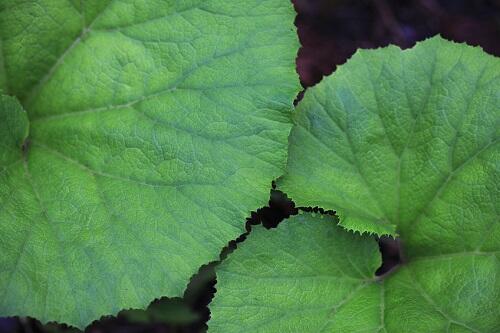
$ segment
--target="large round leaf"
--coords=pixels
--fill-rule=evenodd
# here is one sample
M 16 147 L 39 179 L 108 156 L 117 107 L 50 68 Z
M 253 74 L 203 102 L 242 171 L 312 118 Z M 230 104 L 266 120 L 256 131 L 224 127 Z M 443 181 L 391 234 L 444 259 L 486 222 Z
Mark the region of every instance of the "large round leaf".
M 415 234 L 434 239 L 442 235 L 442 228 L 453 234 L 479 241 L 498 221 L 498 175 L 500 155 L 499 145 L 500 93 L 500 61 L 484 53 L 481 49 L 453 43 L 436 37 L 417 44 L 414 48 L 403 51 L 394 46 L 374 51 L 358 51 L 351 60 L 317 86 L 309 90 L 300 104 L 295 116 L 295 125 L 290 137 L 289 159 L 286 174 L 277 185 L 300 206 L 318 206 L 337 211 L 342 225 L 349 229 L 394 235 L 396 231 L 410 239 Z M 481 232 L 470 232 L 468 226 L 471 219 L 481 221 Z M 428 224 L 436 225 L 432 230 Z
M 478 49 L 433 38 L 405 51 L 392 47 L 374 51 L 359 52 L 333 75 L 307 92 L 297 111 L 290 141 L 290 153 L 287 173 L 278 184 L 301 206 L 317 206 L 338 211 L 341 226 L 362 232 L 399 233 L 404 265 L 387 277 L 377 278 L 373 275 L 380 263 L 375 242 L 367 237 L 359 237 L 330 223 L 300 216 L 268 233 L 258 228 L 219 269 L 216 299 L 212 306 L 211 330 L 225 332 L 381 332 L 396 333 L 431 332 L 500 332 L 500 222 L 498 216 L 500 197 L 500 146 L 498 141 L 500 112 L 500 62 Z
M 212 318 L 209 323 L 209 332 L 295 332 L 308 333 L 332 332 L 340 333 L 363 332 L 407 333 L 424 332 L 475 332 L 492 333 L 500 331 L 500 236 L 496 234 L 496 247 L 470 252 L 458 250 L 452 253 L 416 256 L 387 276 L 377 278 L 374 273 L 381 263 L 377 244 L 372 237 L 356 235 L 337 226 L 331 218 L 315 217 L 305 214 L 288 219 L 272 231 L 258 226 L 230 257 L 217 269 L 216 297 L 210 306 Z M 455 242 L 465 247 L 472 245 L 467 239 L 457 238 Z
M 0 315 L 31 315 L 44 321 L 55 320 L 81 327 L 105 314 L 115 313 L 123 308 L 142 307 L 158 296 L 180 296 L 192 275 L 200 265 L 217 258 L 221 248 L 244 230 L 244 219 L 250 212 L 267 203 L 271 180 L 282 174 L 286 157 L 286 140 L 290 129 L 289 112 L 299 86 L 294 64 L 298 43 L 293 24 L 294 10 L 288 0 L 201 1 L 133 0 L 100 1 L 46 0 L 1 0 L 0 5 L 0 90 L 19 99 L 30 119 L 28 138 L 25 114 L 11 97 L 2 97 L 0 108 L 0 141 L 4 150 L 0 156 Z

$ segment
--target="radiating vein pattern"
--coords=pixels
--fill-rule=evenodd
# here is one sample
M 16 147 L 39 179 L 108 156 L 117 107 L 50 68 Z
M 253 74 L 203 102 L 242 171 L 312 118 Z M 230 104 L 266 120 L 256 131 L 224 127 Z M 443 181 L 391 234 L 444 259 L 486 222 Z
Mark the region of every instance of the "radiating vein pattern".
M 447 227 L 462 232 L 472 216 L 480 216 L 485 226 L 498 222 L 499 189 L 490 188 L 499 174 L 500 147 L 499 140 L 500 98 L 500 65 L 498 60 L 486 54 L 480 49 L 452 43 L 436 37 L 417 44 L 414 48 L 403 51 L 393 46 L 375 51 L 359 50 L 348 63 L 306 93 L 295 114 L 295 125 L 290 138 L 290 154 L 286 174 L 277 185 L 301 206 L 317 206 L 338 211 L 343 226 L 361 232 L 367 231 L 382 234 L 401 234 L 410 238 L 423 225 L 434 224 L 436 229 L 427 231 L 426 237 L 437 237 L 440 233 L 438 223 L 431 215 L 453 221 Z M 466 234 L 479 242 L 480 234 Z
M 477 48 L 457 44 L 435 37 L 404 51 L 395 47 L 359 52 L 334 74 L 306 92 L 295 113 L 295 124 L 291 134 L 287 171 L 277 184 L 300 206 L 317 206 L 338 211 L 341 228 L 328 216 L 314 218 L 306 214 L 286 220 L 275 230 L 256 229 L 220 267 L 217 274 L 217 294 L 211 306 L 212 318 L 209 324 L 211 332 L 373 332 L 396 333 L 432 332 L 472 332 L 491 333 L 500 331 L 500 142 L 500 61 Z M 381 260 L 373 234 L 395 233 L 400 237 L 402 264 L 385 276 L 374 277 Z
M 0 315 L 30 315 L 42 320 L 56 320 L 81 327 L 105 314 L 115 313 L 123 308 L 142 307 L 158 296 L 179 296 L 200 265 L 217 258 L 221 248 L 244 231 L 244 218 L 267 202 L 270 182 L 282 174 L 285 164 L 292 103 L 300 87 L 294 68 L 298 44 L 293 24 L 294 12 L 291 4 L 284 0 L 245 1 L 95 0 L 6 0 L 0 2 L 0 88 L 4 94 L 17 97 L 26 111 L 16 104 L 19 114 L 12 114 L 14 99 L 2 96 L 1 117 L 11 122 L 0 125 L 1 151 L 0 160 L 0 231 L 3 236 L 0 245 Z M 30 121 L 29 128 L 21 126 L 27 114 Z
M 211 305 L 211 319 L 209 323 L 209 332 L 327 332 L 331 333 L 360 332 L 410 333 L 415 332 L 478 332 L 491 333 L 500 330 L 500 311 L 498 305 L 500 294 L 500 262 L 497 258 L 499 249 L 490 253 L 461 253 L 422 260 L 418 257 L 384 277 L 378 277 L 374 275 L 381 262 L 377 244 L 373 237 L 355 235 L 334 224 L 334 220 L 327 216 L 312 216 L 305 213 L 286 220 L 275 229 L 267 230 L 260 226 L 255 228 L 245 242 L 239 244 L 237 249 L 217 270 L 216 296 Z

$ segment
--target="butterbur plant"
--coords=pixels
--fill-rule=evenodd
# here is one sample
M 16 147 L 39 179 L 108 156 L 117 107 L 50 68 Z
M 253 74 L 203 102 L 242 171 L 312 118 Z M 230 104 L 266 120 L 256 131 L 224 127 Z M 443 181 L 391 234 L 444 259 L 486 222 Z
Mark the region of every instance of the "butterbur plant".
M 403 51 L 396 47 L 358 52 L 332 75 L 308 91 L 293 115 L 294 125 L 290 137 L 287 171 L 277 184 L 300 206 L 316 206 L 336 210 L 340 221 L 338 227 L 330 216 L 315 216 L 305 213 L 286 221 L 270 232 L 258 227 L 218 269 L 217 293 L 211 305 L 212 318 L 208 326 L 215 332 L 500 332 L 500 224 L 498 219 L 500 150 L 498 141 L 500 112 L 500 62 L 480 49 L 453 43 L 436 37 L 417 44 L 413 49 Z M 381 264 L 381 257 L 373 235 L 389 235 L 400 239 L 403 264 L 382 276 L 374 275 Z
M 299 45 L 293 23 L 295 14 L 289 0 L 138 1 L 1 0 L 0 5 L 0 143 L 0 316 L 32 316 L 44 322 L 56 320 L 82 329 L 92 321 L 127 308 L 145 308 L 155 297 L 180 297 L 199 266 L 218 259 L 221 248 L 245 232 L 245 218 L 267 202 L 271 180 L 299 207 L 322 207 L 319 214 L 305 209 L 270 231 L 257 225 L 217 267 L 217 289 L 209 311 L 208 332 L 500 332 L 500 269 L 499 176 L 500 62 L 480 49 L 434 37 L 404 51 L 396 47 L 358 51 L 346 64 L 307 92 L 293 111 L 293 102 L 300 89 L 294 63 Z M 402 263 L 379 277 L 375 273 L 382 263 L 376 238 L 383 236 L 399 239 Z M 337 216 L 320 213 L 334 210 Z
M 282 0 L 138 1 L 1 0 L 0 5 L 0 33 L 2 48 L 0 123 L 1 148 L 0 161 L 0 315 L 29 315 L 45 321 L 57 321 L 83 328 L 92 321 L 127 308 L 142 308 L 159 296 L 181 296 L 190 278 L 201 265 L 217 259 L 222 248 L 245 231 L 244 222 L 249 213 L 267 203 L 271 181 L 284 172 L 290 123 L 289 117 L 294 98 L 300 90 L 294 64 L 299 43 L 293 24 L 295 14 L 291 3 Z

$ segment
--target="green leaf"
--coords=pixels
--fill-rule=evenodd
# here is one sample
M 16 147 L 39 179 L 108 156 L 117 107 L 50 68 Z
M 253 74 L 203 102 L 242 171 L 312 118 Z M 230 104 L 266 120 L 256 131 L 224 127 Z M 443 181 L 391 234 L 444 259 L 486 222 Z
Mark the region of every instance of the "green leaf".
M 255 230 L 218 270 L 217 294 L 212 306 L 212 319 L 209 325 L 213 332 L 384 332 L 392 333 L 435 332 L 500 332 L 500 223 L 498 216 L 500 197 L 500 147 L 498 143 L 500 111 L 500 62 L 478 49 L 433 38 L 405 51 L 393 47 L 372 51 L 360 51 L 333 75 L 307 92 L 295 115 L 295 125 L 290 136 L 290 153 L 287 173 L 278 184 L 301 206 L 317 206 L 338 210 L 341 227 L 364 232 L 400 234 L 404 264 L 386 277 L 374 277 L 380 260 L 375 241 L 367 236 L 359 236 L 335 226 L 332 220 L 299 216 L 271 231 Z
M 472 251 L 458 249 L 454 252 L 416 256 L 386 277 L 376 277 L 374 273 L 381 263 L 376 241 L 370 236 L 360 236 L 344 230 L 327 217 L 304 214 L 289 219 L 273 230 L 265 230 L 262 226 L 257 227 L 229 258 L 220 265 L 217 272 L 217 294 L 211 305 L 211 318 L 208 332 L 376 332 L 399 333 L 428 332 L 496 332 L 500 331 L 500 239 L 498 231 L 495 237 L 496 245 L 493 249 Z M 465 248 L 472 245 L 470 240 L 460 237 L 455 240 L 458 246 Z
M 0 111 L 2 148 L 0 178 L 0 315 L 30 315 L 44 321 L 64 322 L 81 328 L 103 315 L 116 313 L 123 308 L 142 308 L 158 296 L 180 297 L 190 278 L 202 264 L 217 259 L 221 248 L 243 232 L 245 217 L 268 201 L 270 182 L 283 173 L 286 157 L 287 137 L 291 128 L 289 113 L 299 86 L 294 64 L 298 43 L 293 24 L 295 14 L 288 0 L 202 1 L 76 0 L 2 0 L 0 4 L 0 36 L 2 55 L 0 59 L 0 89 L 20 100 L 30 120 L 30 138 L 24 140 L 27 129 L 23 114 L 11 97 L 2 97 Z
M 278 188 L 282 190 L 300 206 L 318 206 L 337 211 L 342 225 L 348 229 L 394 235 L 398 232 L 412 242 L 420 237 L 435 238 L 443 237 L 441 229 L 446 228 L 450 236 L 470 237 L 478 243 L 498 221 L 498 173 L 500 156 L 499 145 L 500 93 L 500 61 L 484 53 L 481 49 L 453 43 L 436 37 L 417 44 L 414 48 L 403 51 L 394 46 L 374 51 L 360 51 L 346 64 L 317 86 L 307 91 L 295 115 L 295 124 L 290 137 L 289 157 L 286 175 L 278 182 Z M 470 219 L 482 222 L 480 232 L 469 232 Z M 447 249 L 444 243 L 431 251 L 435 252 Z M 437 226 L 431 231 L 430 224 Z
M 28 134 L 29 125 L 27 116 L 22 107 L 16 99 L 12 97 L 3 95 L 0 93 L 0 164 L 1 170 L 8 167 L 10 164 L 15 163 L 22 157 L 22 146 Z

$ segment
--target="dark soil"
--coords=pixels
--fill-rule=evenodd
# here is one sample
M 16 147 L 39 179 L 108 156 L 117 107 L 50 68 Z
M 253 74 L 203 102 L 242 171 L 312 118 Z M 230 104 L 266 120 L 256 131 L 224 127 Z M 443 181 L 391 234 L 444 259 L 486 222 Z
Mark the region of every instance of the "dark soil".
M 416 42 L 438 34 L 447 39 L 481 46 L 486 52 L 499 56 L 500 52 L 499 38 L 500 34 L 500 2 L 493 0 L 294 0 L 298 15 L 296 22 L 302 46 L 297 62 L 298 71 L 304 86 L 309 87 L 319 82 L 323 76 L 331 73 L 337 66 L 346 62 L 358 48 L 375 48 L 392 44 L 405 48 L 412 47 Z

